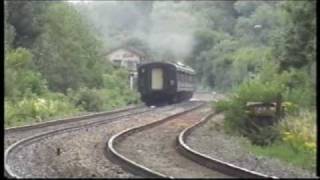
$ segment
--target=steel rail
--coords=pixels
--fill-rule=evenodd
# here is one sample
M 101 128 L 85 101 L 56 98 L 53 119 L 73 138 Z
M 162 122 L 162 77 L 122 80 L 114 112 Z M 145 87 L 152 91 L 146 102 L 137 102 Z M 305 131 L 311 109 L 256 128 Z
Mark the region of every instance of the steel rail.
M 33 129 L 46 127 L 50 126 L 57 125 L 64 123 L 74 122 L 77 121 L 84 120 L 96 117 L 110 115 L 117 113 L 124 112 L 130 110 L 137 109 L 145 106 L 143 105 L 139 105 L 137 106 L 131 106 L 123 108 L 105 112 L 94 113 L 90 114 L 77 116 L 73 117 L 58 119 L 48 121 L 34 124 L 21 126 L 14 127 L 8 128 L 5 129 L 5 134 L 8 133 L 13 133 L 19 131 L 31 130 Z
M 22 146 L 22 147 L 26 145 L 30 144 L 46 137 L 49 137 L 54 135 L 61 134 L 66 132 L 70 132 L 78 130 L 85 128 L 89 126 L 104 124 L 106 124 L 117 121 L 117 120 L 121 120 L 121 118 L 126 117 L 133 115 L 140 114 L 151 111 L 153 111 L 156 109 L 152 109 L 148 108 L 149 109 L 139 112 L 135 112 L 110 118 L 106 117 L 106 119 L 102 121 L 91 122 L 86 124 L 82 124 L 82 125 L 63 128 L 48 132 L 41 133 L 27 138 L 22 139 L 16 142 L 8 147 L 5 152 L 5 156 L 4 160 L 5 164 L 5 172 L 9 177 L 18 178 L 23 178 L 13 172 L 9 165 L 7 163 L 10 156 L 13 151 Z M 140 108 L 133 108 L 131 109 L 126 111 L 130 111 L 135 110 Z M 124 112 L 126 110 L 118 110 L 117 113 Z M 112 115 L 116 113 L 116 112 L 115 113 L 107 114 L 108 115 Z
M 269 176 L 261 173 L 249 170 L 245 168 L 241 167 L 235 165 L 209 156 L 205 154 L 199 152 L 193 149 L 189 146 L 187 145 L 186 140 L 187 138 L 191 133 L 193 131 L 202 124 L 208 121 L 214 114 L 216 113 L 212 112 L 190 127 L 185 129 L 181 132 L 177 138 L 177 147 L 179 153 L 192 160 L 204 166 L 231 176 L 243 178 L 269 178 L 278 179 L 278 177 L 273 176 Z
M 156 126 L 160 124 L 173 119 L 188 112 L 198 109 L 202 107 L 206 104 L 205 102 L 201 102 L 201 104 L 186 110 L 164 118 L 155 122 L 150 123 L 142 126 L 139 126 L 128 129 L 125 130 L 116 134 L 110 138 L 106 144 L 107 144 L 106 149 L 106 154 L 109 159 L 115 163 L 119 164 L 119 165 L 133 174 L 146 177 L 155 178 L 168 178 L 173 179 L 174 177 L 163 174 L 154 170 L 148 168 L 134 161 L 127 158 L 122 154 L 116 150 L 115 145 L 119 143 L 131 134 L 145 130 Z

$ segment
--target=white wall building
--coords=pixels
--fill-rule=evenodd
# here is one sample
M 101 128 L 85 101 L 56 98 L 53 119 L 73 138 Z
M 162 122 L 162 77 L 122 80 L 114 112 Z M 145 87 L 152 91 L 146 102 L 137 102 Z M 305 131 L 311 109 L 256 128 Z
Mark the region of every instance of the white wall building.
M 131 48 L 124 47 L 120 47 L 112 50 L 107 53 L 107 58 L 116 65 L 118 65 L 127 69 L 131 72 L 134 73 L 137 71 L 137 65 L 145 60 L 145 58 L 144 54 L 138 51 Z
M 107 53 L 106 54 L 107 59 L 109 59 L 113 64 L 126 68 L 130 73 L 130 78 L 129 76 L 130 84 L 130 88 L 133 89 L 135 82 L 137 78 L 137 68 L 138 64 L 145 62 L 145 58 L 146 60 L 144 53 L 141 52 L 132 48 L 126 47 L 119 47 L 114 49 L 113 49 Z

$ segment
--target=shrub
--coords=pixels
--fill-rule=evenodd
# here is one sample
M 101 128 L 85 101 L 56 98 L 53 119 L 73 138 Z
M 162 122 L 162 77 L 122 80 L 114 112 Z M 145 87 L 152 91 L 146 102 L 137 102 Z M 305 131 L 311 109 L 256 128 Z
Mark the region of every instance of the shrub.
M 62 98 L 63 95 L 52 95 L 40 97 L 35 96 L 27 98 L 22 98 L 24 99 L 14 102 L 7 100 L 5 102 L 5 126 L 13 126 L 22 125 L 33 122 L 40 122 L 51 117 L 57 117 L 61 116 L 70 115 L 74 113 L 79 112 L 79 109 L 78 109 L 68 101 L 67 101 L 65 97 Z
M 32 58 L 32 54 L 27 50 L 23 48 L 19 48 L 15 50 L 10 50 L 7 54 L 5 60 L 5 96 L 14 99 L 18 99 L 22 97 L 30 97 L 30 93 L 39 95 L 47 91 L 47 84 L 46 80 L 42 78 L 42 75 L 38 72 L 33 71 L 27 68 L 30 63 Z
M 94 89 L 89 89 L 86 87 L 82 87 L 77 91 L 75 91 L 69 90 L 68 95 L 71 99 L 72 102 L 78 107 L 82 108 L 86 111 L 91 111 L 91 112 L 104 110 L 103 109 L 104 97 L 101 97 L 100 93 L 98 90 Z
M 226 131 L 230 133 L 234 133 L 243 135 L 247 137 L 254 143 L 264 145 L 269 144 L 277 138 L 278 134 L 277 130 L 272 127 L 259 127 L 253 123 L 253 119 L 249 119 L 249 117 L 246 111 L 246 103 L 251 101 L 254 102 L 259 102 L 270 103 L 275 101 L 281 91 L 281 85 L 278 83 L 270 82 L 264 83 L 257 78 L 246 82 L 239 86 L 235 93 L 230 100 L 218 102 L 216 106 L 217 110 L 225 112 L 225 127 Z M 256 129 L 252 128 L 256 126 Z
M 127 87 L 122 89 L 117 87 L 118 86 L 112 86 L 114 87 L 99 89 L 90 89 L 86 87 L 83 87 L 76 91 L 69 89 L 67 94 L 70 99 L 76 106 L 85 110 L 86 111 L 90 111 L 94 112 L 101 111 L 105 111 L 110 110 L 116 108 L 125 106 L 129 104 L 136 104 L 138 101 L 138 97 L 137 93 L 131 90 Z
M 214 104 L 215 111 L 218 113 L 224 111 L 226 111 L 230 105 L 231 102 L 226 100 L 220 100 L 222 101 L 218 101 L 218 102 Z
M 297 115 L 290 115 L 284 118 L 275 128 L 278 128 L 281 137 L 276 142 L 269 146 L 265 147 L 250 145 L 248 146 L 251 151 L 259 155 L 274 157 L 281 159 L 290 163 L 315 172 L 316 162 L 316 125 L 315 110 L 312 111 L 302 111 Z
M 282 103 L 283 111 L 284 109 L 285 114 L 294 114 L 298 112 L 299 111 L 299 107 L 298 105 L 293 103 L 289 101 L 286 101 Z
M 245 137 L 249 137 L 249 138 L 253 144 L 265 146 L 266 145 L 270 145 L 276 140 L 277 140 L 280 134 L 276 126 L 269 126 L 261 127 L 257 126 L 256 125 L 257 129 L 253 129 L 249 127 L 240 130 Z
M 314 112 L 302 111 L 304 112 L 300 112 L 298 116 L 289 116 L 282 120 L 279 125 L 283 141 L 291 146 L 293 150 L 298 151 L 302 151 L 308 153 L 315 154 L 316 150 L 316 131 L 315 118 L 315 114 Z
M 309 87 L 300 87 L 285 91 L 284 96 L 284 98 L 293 103 L 294 105 L 305 108 L 315 107 L 316 103 L 316 99 L 315 88 Z M 298 111 L 293 111 L 296 112 Z
M 289 71 L 282 73 L 287 75 L 288 76 L 287 80 L 283 82 L 286 86 L 287 87 L 283 94 L 284 94 L 284 98 L 292 103 L 301 107 L 306 108 L 314 107 L 316 103 L 315 98 L 316 100 L 316 90 L 315 86 L 312 82 L 312 78 L 307 74 L 307 70 L 305 71 L 290 69 Z

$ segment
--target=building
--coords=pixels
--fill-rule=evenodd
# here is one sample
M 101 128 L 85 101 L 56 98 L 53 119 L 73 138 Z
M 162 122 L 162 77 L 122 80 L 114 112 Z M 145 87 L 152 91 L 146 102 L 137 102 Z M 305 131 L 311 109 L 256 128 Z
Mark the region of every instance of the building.
M 130 47 L 117 47 L 119 48 L 115 48 L 106 53 L 107 58 L 113 63 L 116 65 L 123 67 L 130 71 L 130 73 L 136 73 L 138 64 L 144 62 L 146 58 L 144 53 L 140 51 Z
M 109 51 L 105 54 L 107 59 L 117 66 L 119 66 L 123 67 L 129 71 L 130 75 L 129 79 L 130 83 L 130 87 L 132 90 L 135 86 L 137 78 L 137 65 L 146 61 L 146 57 L 144 53 L 134 48 L 121 46 L 122 47 L 115 48 Z

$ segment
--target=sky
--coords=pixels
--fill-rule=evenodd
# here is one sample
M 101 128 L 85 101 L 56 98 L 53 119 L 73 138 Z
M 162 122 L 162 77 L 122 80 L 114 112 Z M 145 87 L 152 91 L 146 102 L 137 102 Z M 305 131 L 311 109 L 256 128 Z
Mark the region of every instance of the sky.
M 90 3 L 90 1 L 84 0 L 69 0 L 67 1 L 74 4 L 81 3 Z

